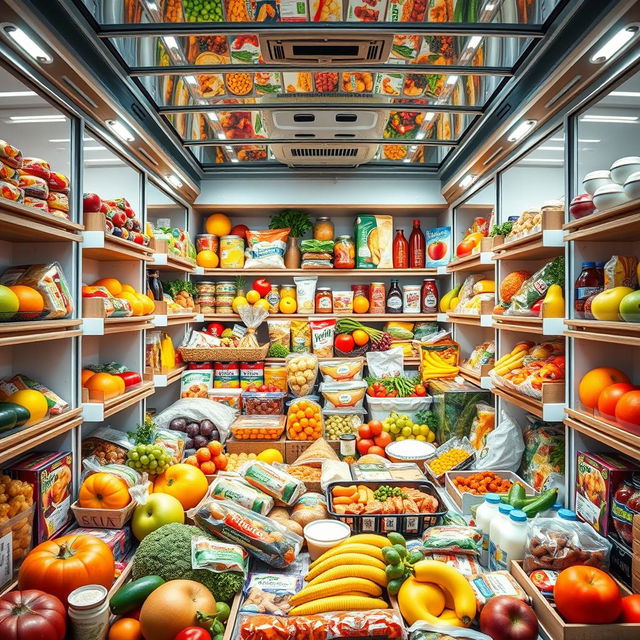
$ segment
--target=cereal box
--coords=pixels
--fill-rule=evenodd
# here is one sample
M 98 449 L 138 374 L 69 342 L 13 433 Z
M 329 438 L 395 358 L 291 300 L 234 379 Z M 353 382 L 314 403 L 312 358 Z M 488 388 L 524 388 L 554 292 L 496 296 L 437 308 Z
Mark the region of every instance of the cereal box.
M 47 452 L 33 455 L 23 459 L 10 468 L 8 472 L 11 476 L 29 483 L 33 486 L 36 509 L 35 532 L 35 543 L 37 544 L 53 537 L 70 522 L 72 513 L 70 509 L 72 488 L 72 452 Z
M 610 514 L 615 490 L 620 482 L 631 477 L 632 472 L 637 469 L 637 464 L 621 455 L 609 455 L 600 453 L 578 452 L 577 456 L 576 485 L 576 497 L 575 510 L 579 518 L 591 525 L 601 535 L 606 536 L 612 527 Z
M 449 263 L 451 255 L 451 226 L 438 227 L 427 230 L 426 243 L 427 262 L 426 267 L 431 268 L 446 265 Z

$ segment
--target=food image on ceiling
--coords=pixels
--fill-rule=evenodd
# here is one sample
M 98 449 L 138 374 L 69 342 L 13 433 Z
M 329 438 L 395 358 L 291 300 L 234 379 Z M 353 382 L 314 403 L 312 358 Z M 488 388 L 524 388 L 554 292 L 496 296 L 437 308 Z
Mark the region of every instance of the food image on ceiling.
M 387 4 L 387 0 L 349 0 L 347 17 L 347 21 L 368 22 L 375 22 L 382 21 L 385 15 Z
M 424 114 L 419 112 L 398 111 L 400 112 L 391 112 L 389 119 L 384 129 L 383 137 L 388 138 L 414 139 L 424 119 Z
M 248 162 L 267 161 L 267 153 L 266 146 L 258 145 L 248 145 L 240 147 L 237 153 L 238 160 L 242 162 Z
M 231 139 L 254 138 L 256 137 L 252 122 L 251 112 L 247 111 L 238 111 L 234 112 L 221 112 L 219 118 L 220 124 L 225 134 L 226 138 Z
M 310 0 L 310 19 L 314 22 L 338 22 L 343 20 L 343 4 L 342 0 Z
M 389 96 L 400 96 L 404 82 L 404 78 L 403 74 L 397 73 L 390 74 L 378 73 L 376 76 L 376 80 L 374 86 L 374 93 Z
M 454 40 L 453 36 L 442 36 L 424 35 L 418 54 L 411 63 L 418 64 L 451 65 L 455 59 Z
M 405 62 L 409 62 L 416 58 L 421 46 L 421 36 L 415 35 L 399 34 L 394 36 L 392 48 L 390 56 L 390 60 L 400 60 Z
M 200 65 L 230 64 L 230 57 L 229 48 L 226 36 L 222 35 L 203 35 L 201 36 L 190 36 L 188 43 L 187 58 L 189 62 Z
M 255 22 L 277 22 L 280 20 L 279 3 L 274 0 L 256 0 L 255 5 Z
M 316 72 L 314 75 L 314 79 L 315 91 L 321 93 L 330 93 L 338 91 L 338 72 Z
M 412 97 L 415 96 L 421 96 L 427 87 L 430 75 L 426 74 L 419 74 L 409 73 L 411 74 L 406 74 L 404 84 L 403 91 L 404 95 Z
M 282 92 L 282 74 L 279 72 L 258 72 L 254 74 L 254 84 L 257 95 L 270 95 L 280 93 Z
M 341 90 L 345 92 L 364 93 L 368 93 L 372 91 L 373 87 L 373 77 L 371 73 L 343 72 L 341 75 Z
M 389 0 L 386 20 L 389 22 L 423 22 L 426 11 L 427 0 Z
M 248 34 L 242 34 L 234 38 L 231 42 L 231 62 L 235 64 L 258 64 L 260 56 L 260 51 L 258 39 L 256 35 Z
M 283 79 L 285 87 L 287 93 L 308 93 L 312 91 L 313 84 L 312 83 L 312 74 L 308 72 L 283 72 Z
M 244 73 L 229 73 L 225 74 L 225 82 L 229 93 L 239 96 L 243 96 L 252 92 L 253 88 L 253 81 L 252 74 L 242 72 Z
M 204 98 L 209 98 L 224 95 L 226 92 L 224 80 L 222 74 L 200 74 L 196 76 L 198 84 L 198 90 L 200 95 Z
M 408 147 L 407 145 L 382 145 L 382 152 L 385 159 L 393 161 L 403 160 L 407 155 Z
M 477 20 L 478 16 L 472 17 L 470 14 L 473 8 L 465 6 L 473 4 L 458 0 L 458 4 L 462 10 L 467 9 L 467 13 L 456 19 L 454 12 L 454 0 L 428 0 L 427 22 L 463 22 L 467 21 L 472 22 Z

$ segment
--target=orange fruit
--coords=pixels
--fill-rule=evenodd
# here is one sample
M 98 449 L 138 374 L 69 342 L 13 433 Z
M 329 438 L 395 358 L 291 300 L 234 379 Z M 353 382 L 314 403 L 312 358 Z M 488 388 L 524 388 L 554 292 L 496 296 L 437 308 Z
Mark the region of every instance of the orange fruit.
M 96 374 L 95 372 L 87 369 L 83 369 L 81 374 L 82 386 L 84 387 L 89 379 L 90 378 Z
M 92 286 L 103 286 L 110 292 L 112 296 L 118 297 L 123 291 L 123 287 L 119 280 L 115 278 L 103 278 L 94 282 Z
M 607 387 L 616 383 L 628 383 L 631 381 L 625 373 L 615 368 L 609 367 L 600 367 L 591 370 L 584 375 L 580 381 L 579 386 L 579 396 L 580 400 L 584 406 L 590 409 L 595 409 L 597 405 L 600 394 Z
M 19 405 L 27 409 L 31 416 L 24 426 L 29 426 L 42 420 L 47 415 L 49 408 L 46 397 L 39 391 L 31 389 L 24 389 L 15 392 L 9 396 L 8 401 Z
M 223 448 L 221 443 L 218 441 L 213 440 L 215 441 L 210 441 L 207 446 L 213 457 L 219 456 L 222 452 Z
M 363 296 L 359 295 L 354 298 L 353 305 L 353 309 L 355 313 L 366 313 L 369 309 L 369 302 L 367 298 Z
M 136 289 L 131 285 L 127 284 L 122 284 L 121 286 L 121 290 L 122 292 L 126 292 L 127 291 L 132 293 L 136 293 Z
M 210 250 L 203 250 L 198 253 L 196 257 L 196 261 L 197 265 L 206 268 L 214 268 L 218 267 L 219 261 L 218 255 L 214 251 Z
M 354 341 L 357 346 L 362 346 L 366 345 L 369 341 L 369 336 L 364 330 L 358 329 L 353 332 L 352 337 Z
M 143 309 L 142 315 L 150 315 L 154 313 L 155 309 L 155 305 L 153 301 L 147 296 L 141 293 L 134 292 L 134 294 L 139 301 L 142 305 Z
M 38 317 L 44 309 L 44 300 L 39 291 L 31 287 L 22 285 L 15 285 L 8 288 L 17 296 L 19 302 L 18 319 L 30 319 Z
M 139 621 L 133 618 L 120 618 L 109 627 L 108 640 L 144 640 L 141 629 L 141 625 Z
M 138 294 L 127 292 L 123 292 L 118 297 L 122 299 L 127 300 L 130 304 L 134 316 L 139 316 L 144 315 L 144 309 L 142 301 L 138 298 Z
M 117 376 L 108 373 L 100 372 L 89 378 L 85 386 L 89 391 L 94 393 L 99 399 L 102 394 L 105 400 L 106 399 L 117 396 L 124 392 L 124 381 Z
M 220 213 L 216 213 L 209 216 L 208 217 L 205 222 L 205 229 L 208 234 L 213 234 L 220 237 L 222 236 L 229 235 L 232 227 L 230 219 L 224 214 Z
M 296 312 L 297 308 L 297 304 L 296 300 L 290 297 L 286 297 L 281 299 L 279 304 L 279 308 L 280 312 L 287 314 L 292 314 Z

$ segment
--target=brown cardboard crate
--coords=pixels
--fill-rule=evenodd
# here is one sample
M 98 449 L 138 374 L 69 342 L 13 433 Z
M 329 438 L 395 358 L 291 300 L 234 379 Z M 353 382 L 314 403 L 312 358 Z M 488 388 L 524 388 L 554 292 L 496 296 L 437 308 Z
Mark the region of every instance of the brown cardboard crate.
M 547 637 L 557 640 L 602 640 L 612 638 L 616 640 L 637 640 L 640 636 L 640 623 L 630 624 L 622 624 L 618 623 L 591 625 L 566 623 L 557 612 L 554 606 L 546 599 L 529 578 L 522 568 L 521 563 L 511 562 L 510 572 L 531 598 L 532 606 L 540 624 L 544 629 Z M 630 591 L 622 584 L 618 583 L 622 596 L 630 595 Z
M 285 453 L 285 462 L 289 464 L 293 463 L 314 441 L 304 441 L 286 440 Z M 339 441 L 327 441 L 337 453 L 339 450 Z
M 110 509 L 86 508 L 80 507 L 77 501 L 71 505 L 71 509 L 79 526 L 84 527 L 119 529 L 123 527 L 129 520 L 135 508 L 136 504 L 133 500 L 126 506 L 120 509 Z
M 225 446 L 227 453 L 235 453 L 239 454 L 243 452 L 248 453 L 253 453 L 258 454 L 263 451 L 270 448 L 278 450 L 286 460 L 285 447 L 285 440 L 284 435 L 277 440 L 236 440 L 232 437 L 226 441 Z

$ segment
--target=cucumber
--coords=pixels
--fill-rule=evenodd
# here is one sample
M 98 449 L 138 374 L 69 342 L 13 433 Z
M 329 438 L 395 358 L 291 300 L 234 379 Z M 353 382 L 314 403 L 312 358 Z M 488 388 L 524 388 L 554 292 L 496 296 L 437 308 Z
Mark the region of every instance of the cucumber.
M 135 609 L 141 605 L 151 593 L 165 582 L 160 576 L 150 575 L 135 580 L 126 584 L 118 590 L 110 600 L 110 607 L 112 612 L 117 615 L 125 614 Z
M 0 406 L 0 432 L 12 429 L 17 425 L 17 414 L 13 407 L 10 403 L 2 403 Z
M 16 403 L 8 402 L 0 402 L 0 412 L 4 409 L 10 409 L 14 411 L 16 415 L 17 421 L 15 426 L 22 426 L 30 419 L 31 415 L 28 409 L 23 406 Z

